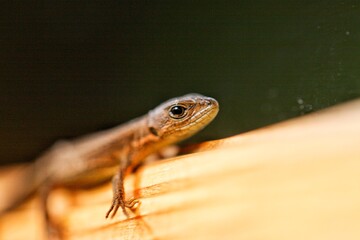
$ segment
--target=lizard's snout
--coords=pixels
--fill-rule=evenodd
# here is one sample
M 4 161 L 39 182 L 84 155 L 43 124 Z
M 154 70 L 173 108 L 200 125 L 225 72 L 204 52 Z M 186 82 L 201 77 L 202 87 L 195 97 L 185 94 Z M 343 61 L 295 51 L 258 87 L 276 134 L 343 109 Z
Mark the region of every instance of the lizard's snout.
M 218 103 L 216 100 L 210 97 L 207 97 L 202 100 L 202 104 L 203 104 L 210 107 L 211 106 L 218 107 L 219 104 Z

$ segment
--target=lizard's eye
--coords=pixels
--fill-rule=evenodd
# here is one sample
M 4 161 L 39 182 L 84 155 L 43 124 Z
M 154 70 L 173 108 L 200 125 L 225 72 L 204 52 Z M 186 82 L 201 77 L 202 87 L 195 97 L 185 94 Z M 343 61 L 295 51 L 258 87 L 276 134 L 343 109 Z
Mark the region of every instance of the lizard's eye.
M 187 109 L 183 106 L 179 105 L 175 105 L 170 108 L 169 113 L 170 117 L 177 119 L 179 119 L 185 116 L 186 110 Z

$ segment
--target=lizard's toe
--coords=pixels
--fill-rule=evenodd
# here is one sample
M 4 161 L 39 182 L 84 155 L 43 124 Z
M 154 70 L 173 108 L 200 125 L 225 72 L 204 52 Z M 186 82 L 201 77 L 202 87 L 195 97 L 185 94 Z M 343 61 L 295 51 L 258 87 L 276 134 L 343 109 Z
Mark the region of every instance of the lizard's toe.
M 113 218 L 116 214 L 119 208 L 121 207 L 125 216 L 128 218 L 129 216 L 127 212 L 126 211 L 126 205 L 124 201 L 118 198 L 114 198 L 112 204 L 110 208 L 106 214 L 106 218 L 108 218 L 111 213 L 111 218 Z

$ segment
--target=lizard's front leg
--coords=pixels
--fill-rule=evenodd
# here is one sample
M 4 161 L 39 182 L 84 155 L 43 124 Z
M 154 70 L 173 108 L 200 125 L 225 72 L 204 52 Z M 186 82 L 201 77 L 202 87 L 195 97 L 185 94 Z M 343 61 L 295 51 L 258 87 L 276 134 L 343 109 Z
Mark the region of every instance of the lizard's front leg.
M 113 177 L 112 182 L 113 198 L 112 203 L 110 208 L 106 214 L 106 218 L 108 218 L 111 213 L 111 218 L 113 218 L 116 214 L 117 210 L 121 207 L 122 210 L 126 217 L 129 217 L 128 213 L 126 212 L 126 208 L 133 208 L 134 206 L 138 201 L 133 199 L 126 201 L 125 198 L 124 182 L 124 178 L 126 174 L 131 172 L 130 163 L 129 159 L 125 161 L 121 161 L 120 167 L 118 173 Z
M 125 209 L 125 202 L 124 183 L 124 177 L 125 171 L 120 166 L 120 169 L 118 173 L 113 177 L 112 182 L 113 197 L 112 204 L 110 208 L 106 214 L 107 219 L 112 211 L 111 218 L 113 218 L 114 217 L 119 207 L 121 207 L 123 211 L 123 212 L 128 218 L 128 214 Z

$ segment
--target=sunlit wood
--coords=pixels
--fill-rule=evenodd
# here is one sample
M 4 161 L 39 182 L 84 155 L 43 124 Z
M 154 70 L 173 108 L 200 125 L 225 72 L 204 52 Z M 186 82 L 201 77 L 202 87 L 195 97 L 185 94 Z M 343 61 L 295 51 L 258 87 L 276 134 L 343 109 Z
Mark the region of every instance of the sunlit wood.
M 105 218 L 111 199 L 111 186 L 108 184 L 92 189 L 73 191 L 60 189 L 53 192 L 49 201 L 52 215 L 59 223 L 67 239 L 255 239 L 360 239 L 360 100 L 349 103 L 310 115 L 230 138 L 201 144 L 196 147 L 199 152 L 150 164 L 142 168 L 135 174 L 126 179 L 127 196 L 140 199 L 140 204 L 128 220 L 119 212 L 115 218 L 110 220 Z M 0 218 L 0 239 L 39 239 L 44 236 L 44 225 L 38 202 L 34 200 Z M 5 187 L 11 185 L 11 174 L 6 174 L 2 171 L 0 179 L 0 184 Z

